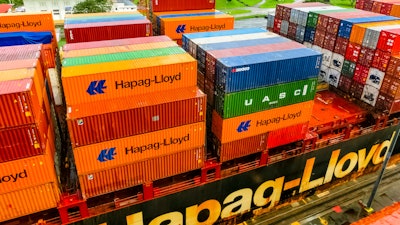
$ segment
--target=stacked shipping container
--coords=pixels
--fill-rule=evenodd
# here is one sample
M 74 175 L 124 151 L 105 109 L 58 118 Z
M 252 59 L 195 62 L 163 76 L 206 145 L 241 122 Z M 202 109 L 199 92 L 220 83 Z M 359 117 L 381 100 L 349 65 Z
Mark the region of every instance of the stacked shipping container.
M 400 15 L 400 1 L 398 0 L 357 0 L 356 3 L 355 7 L 363 10 L 370 11 L 383 14 L 385 15 L 389 15 L 399 17 Z
M 196 61 L 167 36 L 150 37 L 70 44 L 64 46 L 63 72 L 62 78 L 67 104 L 67 122 L 76 165 L 82 192 L 86 198 L 92 197 L 197 169 L 203 166 L 205 159 L 205 126 L 206 96 L 196 86 Z
M 263 29 L 251 28 L 228 31 L 187 34 L 183 35 L 183 45 L 185 49 L 198 59 L 199 74 L 204 74 L 204 87 L 206 94 L 211 96 L 208 108 L 212 113 L 212 124 L 207 124 L 209 133 L 208 139 L 222 162 L 254 153 L 264 151 L 268 147 L 273 147 L 303 139 L 307 129 L 307 125 L 310 118 L 321 59 L 321 54 L 307 48 L 290 40 L 268 32 Z M 270 133 L 274 138 L 288 131 L 280 129 L 290 127 L 295 130 L 296 135 L 278 141 L 274 139 L 269 143 L 266 137 Z M 244 149 L 239 146 L 249 146 Z M 296 73 L 292 70 L 296 68 Z
M 33 45 L 27 45 L 4 47 L 0 47 L 0 169 L 1 173 L 0 192 L 0 222 L 56 207 L 59 200 L 58 184 L 54 162 L 55 150 L 54 128 L 50 114 L 51 99 L 48 95 L 45 87 L 46 73 L 46 67 L 43 61 L 43 47 L 40 43 Z M 27 200 L 33 204 L 26 204 Z
M 393 113 L 400 111 L 398 100 L 395 93 L 397 92 L 396 84 L 398 80 L 395 76 L 392 71 L 386 72 L 389 64 L 395 65 L 397 51 L 392 42 L 395 38 L 397 34 L 397 30 L 400 26 L 400 21 L 397 17 L 388 16 L 372 12 L 354 9 L 340 9 L 320 11 L 314 11 L 315 7 L 304 3 L 303 6 L 296 9 L 308 14 L 307 25 L 305 34 L 303 42 L 300 38 L 289 37 L 325 54 L 324 55 L 320 75 L 320 80 L 324 81 L 346 93 L 365 102 L 373 107 Z M 284 3 L 277 8 L 276 15 L 281 15 L 284 9 L 294 11 L 293 7 L 289 8 Z M 313 38 L 307 36 L 307 30 L 315 30 Z M 277 27 L 274 23 L 274 31 L 277 31 Z M 282 19 L 275 16 L 275 20 Z M 291 21 L 291 17 L 287 19 Z

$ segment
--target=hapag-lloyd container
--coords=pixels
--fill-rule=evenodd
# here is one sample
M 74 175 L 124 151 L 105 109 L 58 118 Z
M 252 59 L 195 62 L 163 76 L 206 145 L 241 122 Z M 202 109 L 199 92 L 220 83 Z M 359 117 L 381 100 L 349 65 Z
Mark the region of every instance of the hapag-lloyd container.
M 194 86 L 188 88 L 176 89 L 176 91 L 166 92 L 156 92 L 149 94 L 138 96 L 134 98 L 129 97 L 109 100 L 110 101 L 98 101 L 94 102 L 68 106 L 67 111 L 67 122 L 72 146 L 77 147 L 120 138 L 136 135 L 198 122 L 205 121 L 206 111 L 206 95 Z
M 373 22 L 369 23 L 355 24 L 354 23 L 351 32 L 351 34 L 349 40 L 351 42 L 361 45 L 363 44 L 363 41 L 366 35 L 365 35 L 367 30 L 370 29 L 377 27 L 384 27 L 394 25 L 398 25 L 400 24 L 400 20 L 393 20 L 393 21 Z M 365 45 L 363 45 L 366 47 L 369 47 Z
M 57 178 L 54 165 L 54 155 L 55 149 L 47 141 L 46 146 L 45 154 L 6 162 L 2 162 L 0 165 L 0 168 L 2 172 L 2 176 L 0 194 L 2 194 L 13 191 L 43 184 L 57 181 Z
M 207 39 L 211 38 L 212 39 L 219 37 L 224 37 L 229 38 L 230 36 L 251 34 L 256 33 L 263 33 L 268 32 L 264 29 L 260 28 L 236 28 L 238 29 L 228 30 L 223 30 L 216 32 L 203 32 L 195 33 L 183 34 L 182 37 L 182 48 L 186 50 L 188 52 L 194 57 L 196 56 L 196 51 L 197 45 L 201 44 L 204 42 L 209 42 Z
M 65 36 L 67 43 L 87 42 L 92 41 L 96 41 L 127 38 L 144 37 L 151 36 L 152 34 L 151 22 L 146 19 L 141 20 L 133 20 L 123 21 L 105 22 L 82 24 L 75 24 L 65 25 L 64 30 Z
M 197 63 L 188 53 L 169 56 L 163 56 L 124 61 L 68 67 L 63 68 L 62 80 L 66 101 L 68 105 L 72 105 L 82 103 L 103 100 L 149 93 L 156 91 L 163 91 L 186 87 L 195 86 L 197 81 L 196 75 Z
M 143 44 L 157 42 L 171 41 L 171 39 L 164 35 L 162 36 L 158 36 L 142 37 L 134 38 L 118 39 L 99 41 L 98 41 L 75 43 L 64 44 L 63 49 L 64 54 L 67 54 L 67 52 L 72 51 L 76 51 L 81 50 L 85 51 L 87 49 L 101 48 L 131 45 Z
M 205 121 L 152 132 L 128 137 L 99 143 L 75 148 L 73 151 L 78 174 L 84 174 L 98 170 L 101 170 L 131 163 L 163 155 L 204 146 L 205 142 Z
M 214 51 L 213 54 L 218 60 L 216 64 L 216 87 L 227 93 L 261 87 L 271 85 L 317 77 L 318 76 L 322 57 L 321 53 L 317 52 L 302 45 L 299 48 L 298 43 L 293 42 L 293 45 L 286 42 L 284 47 L 281 43 L 268 45 L 251 47 L 244 48 L 241 52 L 239 48 L 220 51 Z M 296 72 L 293 74 L 293 68 L 296 68 Z
M 205 160 L 205 151 L 204 147 L 200 147 L 181 151 L 170 154 L 162 155 L 144 160 L 105 170 L 92 171 L 85 174 L 78 174 L 83 196 L 89 198 L 141 184 L 150 181 L 156 180 L 194 170 L 202 168 Z
M 266 146 L 267 134 L 262 134 L 254 136 L 238 140 L 223 144 L 221 144 L 217 137 L 213 136 L 212 142 L 212 147 L 219 157 L 219 162 L 225 162 L 233 159 L 242 157 L 248 155 L 266 150 Z
M 168 41 L 153 42 L 149 43 L 131 44 L 122 46 L 118 46 L 99 48 L 94 48 L 68 51 L 63 53 L 63 58 L 66 59 L 66 58 L 81 57 L 97 55 L 108 54 L 112 54 L 124 52 L 130 52 L 142 50 L 155 49 L 162 48 L 175 47 L 179 46 L 175 42 L 171 40 L 166 40 Z
M 302 124 L 298 124 L 288 127 L 273 131 L 272 131 L 268 133 L 268 137 L 266 140 L 268 150 L 269 149 L 287 144 L 291 143 L 296 141 L 303 140 L 305 136 L 308 131 L 308 122 Z
M 0 222 L 9 220 L 31 214 L 50 209 L 56 208 L 60 199 L 59 189 L 56 181 L 39 185 L 6 193 L 0 195 Z
M 222 119 L 216 111 L 213 111 L 212 120 L 212 131 L 215 135 L 223 144 L 229 142 L 265 133 L 293 125 L 306 122 L 310 120 L 312 110 L 314 101 L 309 101 L 282 107 L 272 109 L 250 114 L 227 119 Z
M 302 80 L 294 82 L 286 83 L 254 89 L 244 91 L 225 94 L 219 90 L 215 90 L 215 109 L 221 117 L 225 119 L 270 109 L 312 100 L 314 99 L 317 83 L 317 78 L 311 78 L 313 79 Z
M 398 18 L 390 16 L 378 15 L 379 16 L 367 17 L 357 18 L 353 18 L 341 20 L 338 32 L 338 37 L 342 37 L 348 39 L 349 39 L 352 31 L 352 29 L 355 24 L 359 24 L 377 22 L 382 22 L 389 21 L 398 20 Z
M 154 12 L 172 11 L 176 11 L 183 10 L 181 11 L 190 10 L 213 9 L 215 9 L 215 1 L 213 0 L 194 0 L 190 1 L 170 0 L 150 0 L 149 2 L 151 11 Z
M 182 34 L 184 33 L 205 32 L 225 30 L 230 30 L 234 28 L 234 17 L 230 15 L 226 14 L 216 14 L 218 15 L 194 16 L 186 16 L 171 18 L 160 18 L 161 23 L 160 30 L 159 34 L 168 36 L 172 39 L 182 39 Z
M 69 58 L 64 59 L 62 63 L 64 67 L 77 66 L 91 64 L 96 64 L 110 62 L 114 62 L 128 60 L 134 60 L 144 58 L 148 58 L 160 56 L 169 56 L 177 54 L 182 54 L 186 52 L 183 49 L 176 45 L 171 46 L 173 47 L 166 47 L 158 46 L 162 47 L 155 50 L 149 47 L 144 50 L 137 50 L 126 52 L 120 52 L 103 54 Z

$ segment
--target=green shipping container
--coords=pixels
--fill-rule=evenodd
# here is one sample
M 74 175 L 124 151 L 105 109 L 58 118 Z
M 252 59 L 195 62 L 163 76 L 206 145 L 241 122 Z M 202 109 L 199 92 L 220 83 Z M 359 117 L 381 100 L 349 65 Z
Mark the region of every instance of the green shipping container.
M 344 60 L 342 69 L 341 73 L 345 76 L 349 78 L 352 78 L 354 74 L 356 66 L 356 63 L 346 60 Z
M 216 90 L 215 105 L 216 110 L 224 119 L 243 115 L 289 105 L 307 101 L 314 99 L 315 93 L 316 92 L 317 78 L 312 78 L 298 81 L 260 88 L 247 90 L 239 92 L 235 92 L 226 94 L 218 89 Z
M 130 52 L 125 52 L 106 54 L 87 56 L 77 57 L 71 58 L 67 58 L 63 60 L 63 66 L 65 67 L 72 66 L 76 66 L 90 64 L 94 64 L 107 62 L 111 62 L 127 60 L 131 60 L 143 58 L 149 58 L 159 56 L 163 56 L 179 54 L 186 53 L 182 48 L 178 46 L 173 46 L 175 47 L 159 48 L 155 50 L 153 49 L 142 50 Z
M 331 14 L 343 12 L 356 11 L 355 9 L 350 9 L 342 8 L 344 9 L 331 10 L 315 11 L 311 11 L 308 13 L 307 26 L 310 27 L 316 28 L 318 21 L 319 14 Z

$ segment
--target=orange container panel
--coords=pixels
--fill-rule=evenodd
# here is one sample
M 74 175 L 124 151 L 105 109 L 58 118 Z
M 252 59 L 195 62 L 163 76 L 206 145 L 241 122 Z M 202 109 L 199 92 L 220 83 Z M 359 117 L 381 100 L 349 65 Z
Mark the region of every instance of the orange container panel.
M 138 135 L 85 146 L 76 148 L 73 151 L 78 174 L 85 174 L 90 172 L 119 166 L 154 157 L 158 157 L 160 155 L 168 154 L 188 149 L 204 146 L 205 142 L 205 122 L 201 122 L 197 123 L 191 124 Z
M 44 155 L 40 155 L 6 162 L 0 164 L 1 177 L 0 178 L 0 194 L 35 186 L 57 181 L 54 165 L 54 154 L 55 150 L 51 144 L 47 143 L 46 147 L 46 151 Z
M 95 172 L 87 174 L 79 175 L 79 179 L 83 196 L 89 198 L 100 195 L 119 190 L 141 184 L 147 181 L 152 181 L 194 170 L 202 168 L 204 164 L 205 156 L 205 151 L 203 147 L 177 152 L 172 154 L 162 155 L 156 157 L 115 168 Z
M 266 146 L 267 134 L 262 134 L 242 139 L 227 143 L 221 144 L 217 137 L 213 136 L 213 146 L 216 150 L 219 157 L 220 162 L 223 162 L 242 157 L 248 155 L 266 150 Z
M 60 197 L 58 186 L 54 183 L 47 183 L 41 185 L 6 193 L 0 195 L 0 222 L 6 221 L 12 219 L 31 214 L 50 209 L 56 208 L 59 201 Z
M 350 37 L 349 41 L 357 44 L 362 45 L 365 33 L 368 28 L 377 28 L 385 26 L 396 25 L 400 24 L 400 21 L 398 20 L 394 20 L 396 21 L 392 21 L 376 22 L 368 23 L 354 24 L 352 28 Z
M 161 25 L 160 34 L 169 36 L 172 39 L 182 39 L 182 34 L 184 33 L 207 32 L 225 30 L 230 30 L 234 28 L 234 17 L 230 15 L 226 14 L 220 14 L 222 15 L 208 16 L 185 17 L 161 19 Z M 178 32 L 180 27 L 183 32 Z M 186 25 L 182 28 L 182 24 Z
M 197 62 L 188 53 L 174 55 L 146 58 L 135 60 L 121 61 L 87 65 L 66 67 L 63 68 L 62 77 L 62 82 L 66 101 L 68 105 L 103 100 L 149 93 L 157 91 L 163 91 L 186 87 L 195 86 L 197 82 Z
M 54 49 L 52 44 L 45 44 L 43 45 L 42 56 L 43 60 L 46 67 L 49 68 L 55 68 L 55 64 L 56 58 L 55 53 L 55 49 Z
M 394 5 L 393 3 L 390 13 L 391 17 L 392 16 L 400 17 L 400 3 L 396 3 Z
M 99 48 L 87 49 L 75 50 L 64 52 L 63 57 L 64 58 L 80 57 L 84 56 L 88 56 L 104 54 L 109 54 L 123 52 L 130 52 L 143 50 L 173 47 L 178 45 L 173 41 L 171 39 L 170 41 L 156 42 L 151 43 L 137 44 L 118 46 Z
M 25 13 L 4 13 L 0 14 L 0 22 L 1 20 L 0 32 L 5 32 L 28 31 L 47 31 L 52 32 L 53 36 L 53 41 L 56 41 L 56 36 L 55 27 L 52 14 L 51 12 L 29 13 L 23 12 Z
M 269 133 L 267 141 L 267 145 L 268 149 L 280 146 L 287 144 L 304 139 L 308 130 L 308 122 L 302 124 L 298 124 L 288 127 L 273 131 Z
M 309 101 L 300 103 L 282 107 L 241 116 L 226 119 L 222 119 L 214 109 L 212 117 L 212 131 L 221 142 L 222 144 L 265 133 L 275 130 L 301 123 L 304 123 L 310 120 L 314 101 Z

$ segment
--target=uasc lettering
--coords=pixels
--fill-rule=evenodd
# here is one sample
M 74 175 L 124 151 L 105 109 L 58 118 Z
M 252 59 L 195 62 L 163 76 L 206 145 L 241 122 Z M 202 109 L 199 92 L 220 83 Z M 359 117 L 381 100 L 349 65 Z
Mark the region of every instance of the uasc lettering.
M 166 75 L 154 76 L 154 79 L 149 79 L 151 78 L 136 80 L 126 81 L 120 80 L 122 81 L 116 81 L 115 84 L 116 89 L 124 89 L 128 88 L 129 89 L 133 89 L 136 87 L 149 87 L 153 84 L 169 83 L 170 84 L 174 83 L 176 81 L 180 81 L 181 79 L 181 73 L 177 73 L 179 74 L 173 75 L 172 76 Z
M 282 121 L 289 120 L 293 120 L 300 117 L 302 113 L 302 111 L 300 111 L 296 113 L 291 113 L 283 114 L 282 116 L 278 117 L 276 117 L 264 120 L 259 120 L 256 122 L 256 126 L 267 126 L 271 124 L 277 124 L 281 122 Z
M 186 134 L 188 135 L 178 138 L 169 137 L 171 138 L 165 138 L 163 141 L 159 142 L 152 143 L 147 145 L 137 146 L 126 147 L 125 149 L 125 153 L 127 154 L 134 153 L 143 153 L 144 151 L 153 150 L 158 150 L 163 146 L 168 146 L 172 145 L 181 144 L 190 140 L 190 134 Z
M 4 183 L 13 182 L 17 182 L 17 180 L 21 179 L 26 178 L 28 177 L 27 172 L 25 169 L 24 171 L 23 171 L 19 173 L 12 174 L 4 176 L 2 176 L 0 180 L 0 184 Z
M 0 28 L 3 29 L 9 29 L 13 28 L 20 29 L 22 27 L 37 27 L 42 25 L 41 22 L 41 21 L 36 22 L 30 21 L 22 21 L 24 22 L 16 23 L 0 23 Z

